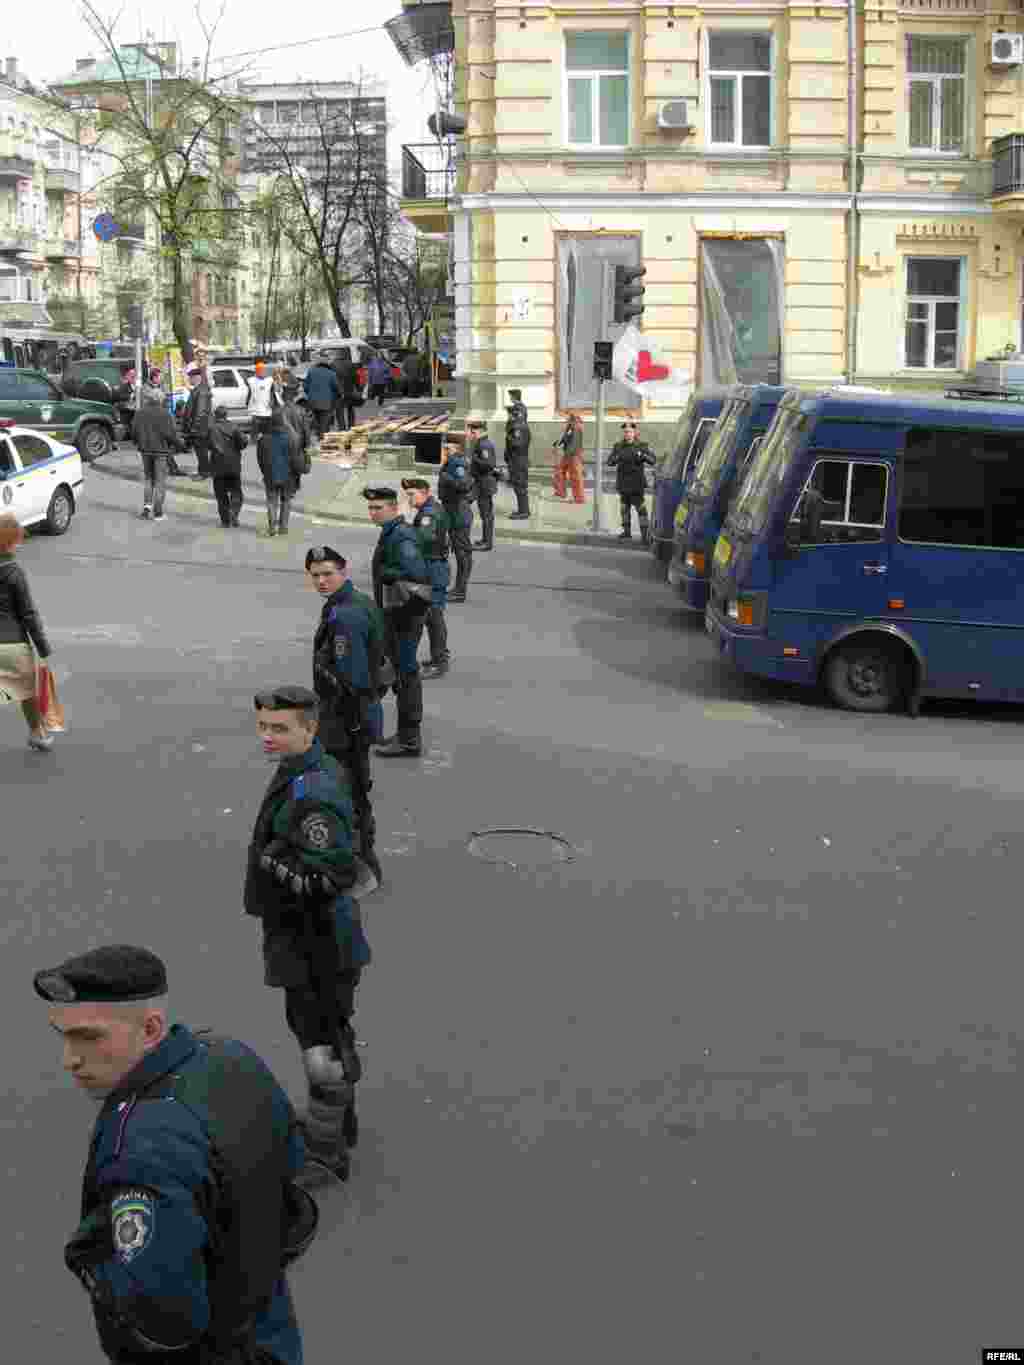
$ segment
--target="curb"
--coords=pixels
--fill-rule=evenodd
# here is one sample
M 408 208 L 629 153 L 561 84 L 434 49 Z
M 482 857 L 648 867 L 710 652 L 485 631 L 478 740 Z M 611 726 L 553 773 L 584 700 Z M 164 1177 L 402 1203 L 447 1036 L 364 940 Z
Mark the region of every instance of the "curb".
M 630 551 L 641 550 L 650 553 L 641 541 L 619 542 L 616 532 L 595 532 L 591 529 L 577 531 L 539 530 L 526 527 L 502 527 L 496 522 L 494 530 L 496 539 L 554 544 L 563 544 Z M 297 500 L 292 502 L 292 511 L 310 518 L 365 529 L 373 529 L 372 523 L 367 520 L 308 506 Z M 216 504 L 211 488 L 197 485 L 184 486 L 181 480 L 168 480 L 168 488 L 176 493 Z M 142 479 L 132 473 L 104 465 L 97 460 L 87 466 L 87 470 L 141 485 Z M 262 493 L 262 485 L 243 485 L 245 491 L 251 492 L 258 488 Z

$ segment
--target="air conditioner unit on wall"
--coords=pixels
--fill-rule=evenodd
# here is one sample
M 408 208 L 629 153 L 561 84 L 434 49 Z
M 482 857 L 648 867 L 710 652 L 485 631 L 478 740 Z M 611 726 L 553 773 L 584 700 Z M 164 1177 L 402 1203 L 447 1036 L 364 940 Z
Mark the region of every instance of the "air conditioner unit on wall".
M 662 102 L 658 107 L 657 114 L 657 126 L 662 129 L 667 129 L 682 132 L 688 131 L 691 126 L 688 116 L 687 100 L 683 99 L 675 99 Z
M 1024 34 L 1016 33 L 994 33 L 991 38 L 991 65 L 996 66 L 1014 66 L 1024 64 Z

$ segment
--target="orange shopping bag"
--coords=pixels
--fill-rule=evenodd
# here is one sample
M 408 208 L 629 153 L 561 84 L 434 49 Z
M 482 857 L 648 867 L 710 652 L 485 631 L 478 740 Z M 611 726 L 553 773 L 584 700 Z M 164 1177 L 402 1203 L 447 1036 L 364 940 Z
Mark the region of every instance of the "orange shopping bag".
M 52 671 L 45 663 L 39 662 L 37 670 L 36 704 L 39 711 L 41 722 L 48 732 L 65 732 L 65 719 L 64 708 L 58 699 L 55 681 Z

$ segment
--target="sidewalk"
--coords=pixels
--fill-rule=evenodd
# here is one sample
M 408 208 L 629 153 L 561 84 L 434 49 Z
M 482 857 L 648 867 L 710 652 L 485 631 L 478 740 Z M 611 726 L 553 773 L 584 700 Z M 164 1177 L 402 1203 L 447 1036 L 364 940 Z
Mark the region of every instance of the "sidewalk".
M 588 470 L 586 502 L 577 506 L 569 497 L 563 502 L 554 496 L 549 472 L 538 470 L 536 478 L 531 471 L 529 494 L 531 513 L 528 521 L 509 521 L 509 514 L 515 510 L 515 497 L 505 481 L 500 483 L 495 499 L 495 538 L 500 539 L 644 549 L 636 527 L 633 541 L 622 543 L 617 540 L 621 527 L 618 497 L 611 491 L 600 495 L 604 531 L 596 533 L 592 530 L 593 514 L 592 471 Z M 336 459 L 319 458 L 314 454 L 311 473 L 303 477 L 299 491 L 292 504 L 293 511 L 325 521 L 370 526 L 361 490 L 367 486 L 389 486 L 400 490 L 400 480 L 414 471 L 367 463 L 350 467 Z M 141 484 L 142 478 L 141 460 L 135 448 L 124 445 L 90 464 L 88 469 Z M 264 487 L 257 469 L 253 445 L 243 455 L 243 487 L 247 503 L 264 505 Z M 215 504 L 211 481 L 196 482 L 187 477 L 168 479 L 169 506 L 177 496 L 201 498 Z M 437 466 L 416 465 L 415 473 L 434 482 Z M 195 471 L 195 456 L 189 454 L 179 457 L 180 468 Z M 474 516 L 474 537 L 479 536 L 479 520 Z

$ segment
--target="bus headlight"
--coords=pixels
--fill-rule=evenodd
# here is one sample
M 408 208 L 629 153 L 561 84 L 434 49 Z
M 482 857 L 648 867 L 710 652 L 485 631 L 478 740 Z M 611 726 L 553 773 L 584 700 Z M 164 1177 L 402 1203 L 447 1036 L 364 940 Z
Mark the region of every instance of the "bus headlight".
M 696 551 L 687 551 L 685 558 L 686 567 L 697 574 L 705 574 L 706 557 L 704 552 Z
M 753 594 L 741 594 L 734 598 L 728 599 L 726 605 L 726 617 L 740 626 L 751 628 L 760 628 L 764 626 L 767 614 L 767 596 L 761 592 Z

